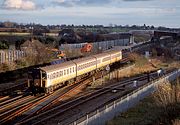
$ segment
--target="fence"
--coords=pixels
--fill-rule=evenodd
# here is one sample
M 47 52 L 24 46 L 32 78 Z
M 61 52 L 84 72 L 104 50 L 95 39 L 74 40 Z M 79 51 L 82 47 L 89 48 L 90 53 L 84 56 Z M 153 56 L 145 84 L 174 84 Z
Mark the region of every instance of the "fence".
M 117 46 L 127 46 L 132 44 L 133 42 L 132 38 L 128 38 L 126 39 L 122 39 L 112 40 L 106 41 L 96 42 L 90 43 L 93 45 L 93 49 L 100 50 L 106 50 L 112 47 Z M 75 44 L 61 44 L 61 46 L 59 46 L 60 51 L 61 50 L 65 50 L 66 48 L 73 49 L 79 49 L 81 48 L 86 44 L 88 43 L 77 43 Z
M 83 116 L 79 118 L 75 121 L 70 124 L 71 125 L 101 125 L 105 124 L 105 122 L 111 119 L 115 116 L 133 106 L 140 100 L 147 96 L 148 95 L 155 90 L 156 86 L 159 84 L 160 84 L 165 81 L 170 81 L 174 80 L 177 76 L 180 76 L 180 69 L 177 70 L 159 79 L 149 83 L 128 94 L 123 97 L 120 98 L 102 107 L 98 108 L 98 109 Z
M 25 55 L 24 51 L 16 50 L 0 50 L 0 64 L 5 63 L 13 62 L 14 61 L 18 59 L 20 59 L 25 56 Z

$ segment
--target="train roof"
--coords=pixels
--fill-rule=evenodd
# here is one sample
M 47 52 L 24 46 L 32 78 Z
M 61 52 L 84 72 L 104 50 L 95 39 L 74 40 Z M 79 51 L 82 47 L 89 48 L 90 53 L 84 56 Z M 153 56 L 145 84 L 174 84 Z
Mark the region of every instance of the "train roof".
M 73 62 L 78 64 L 79 63 L 83 63 L 89 61 L 94 60 L 96 59 L 92 56 L 88 56 L 90 57 L 86 57 L 78 59 L 73 60 Z
M 72 61 L 68 61 L 60 64 L 52 65 L 44 67 L 40 67 L 40 69 L 46 72 L 49 72 L 61 69 L 68 68 L 70 66 L 75 66 L 75 62 L 74 64 Z
M 71 66 L 75 66 L 75 64 L 79 64 L 80 62 L 80 64 L 88 61 L 95 60 L 95 56 L 97 58 L 102 58 L 100 57 L 106 56 L 110 54 L 117 53 L 115 52 L 120 52 L 120 50 L 112 50 L 98 54 L 87 57 L 82 58 L 73 60 L 72 61 L 68 61 L 60 64 L 52 65 L 44 67 L 40 67 L 40 69 L 46 72 L 50 72 L 61 69 L 67 68 Z
M 111 54 L 118 53 L 122 50 L 109 50 L 111 51 L 106 51 Z
M 98 58 L 99 58 L 110 55 L 109 53 L 102 53 L 98 54 L 92 56 Z

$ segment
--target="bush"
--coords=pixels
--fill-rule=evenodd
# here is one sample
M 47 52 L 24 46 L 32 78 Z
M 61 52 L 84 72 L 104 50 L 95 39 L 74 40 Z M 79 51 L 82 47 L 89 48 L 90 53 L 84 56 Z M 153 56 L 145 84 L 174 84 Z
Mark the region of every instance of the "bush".
M 148 61 L 144 56 L 134 53 L 132 54 L 130 54 L 128 58 L 131 60 L 129 61 L 135 62 L 135 65 L 141 67 L 148 63 Z
M 160 122 L 164 123 L 165 124 L 173 124 L 172 121 L 173 120 L 180 115 L 180 96 L 177 94 L 180 93 L 180 85 L 167 83 L 165 84 L 159 85 L 157 90 L 154 95 L 156 105 L 161 108 L 162 112 L 162 116 L 160 120 Z

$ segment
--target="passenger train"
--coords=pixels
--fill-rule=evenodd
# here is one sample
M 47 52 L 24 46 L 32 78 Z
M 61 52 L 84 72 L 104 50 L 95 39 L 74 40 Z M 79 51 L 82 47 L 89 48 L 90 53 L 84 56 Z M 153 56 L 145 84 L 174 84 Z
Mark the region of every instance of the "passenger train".
M 104 69 L 104 67 L 105 67 L 121 60 L 122 58 L 122 52 L 119 50 L 112 50 L 108 52 L 104 52 L 100 54 L 92 55 L 91 56 L 73 60 L 64 62 L 64 63 L 53 65 L 42 67 L 35 69 L 34 69 L 28 73 L 28 86 L 32 93 L 50 93 L 54 91 L 57 88 L 66 84 L 67 82 L 76 80 L 85 74 L 87 74 L 96 71 L 100 69 Z

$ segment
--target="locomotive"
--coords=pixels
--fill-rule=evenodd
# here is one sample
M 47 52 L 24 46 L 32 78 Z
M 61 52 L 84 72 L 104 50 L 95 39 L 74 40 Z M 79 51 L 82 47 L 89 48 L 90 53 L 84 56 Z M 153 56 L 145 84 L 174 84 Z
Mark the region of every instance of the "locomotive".
M 110 50 L 112 51 L 104 52 L 99 54 L 88 56 L 90 57 L 85 57 L 73 60 L 67 61 L 63 63 L 54 65 L 47 66 L 34 69 L 28 73 L 28 87 L 31 91 L 33 93 L 51 93 L 56 89 L 68 83 L 76 80 L 85 74 L 92 73 L 90 72 L 96 71 L 121 60 L 122 58 L 122 51 L 120 50 Z

